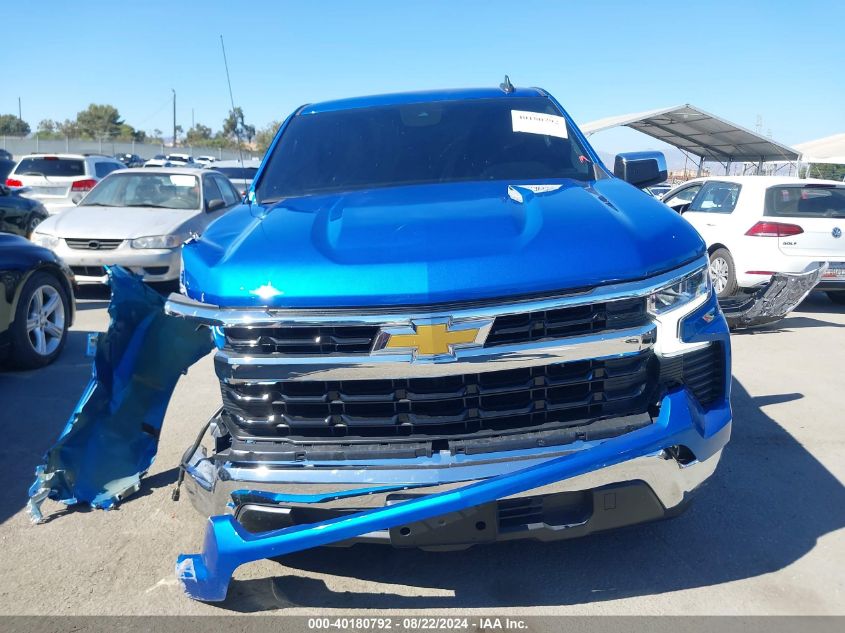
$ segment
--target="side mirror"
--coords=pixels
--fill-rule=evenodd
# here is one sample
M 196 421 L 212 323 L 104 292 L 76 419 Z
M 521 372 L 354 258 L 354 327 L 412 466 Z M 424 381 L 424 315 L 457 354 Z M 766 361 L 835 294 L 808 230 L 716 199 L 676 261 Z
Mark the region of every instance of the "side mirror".
M 649 151 L 618 154 L 615 158 L 614 175 L 639 188 L 645 187 L 663 182 L 668 178 L 665 155 L 661 152 Z
M 209 213 L 225 207 L 225 200 L 217 198 L 215 199 L 211 199 L 206 202 L 206 209 Z

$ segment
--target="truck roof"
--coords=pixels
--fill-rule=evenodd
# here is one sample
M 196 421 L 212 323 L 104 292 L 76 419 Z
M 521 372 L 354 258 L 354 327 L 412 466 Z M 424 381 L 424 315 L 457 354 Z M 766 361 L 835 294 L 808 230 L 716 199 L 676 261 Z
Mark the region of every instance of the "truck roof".
M 303 106 L 298 114 L 309 114 L 377 106 L 474 99 L 506 98 L 548 96 L 544 90 L 537 88 L 516 88 L 513 92 L 505 93 L 501 88 L 471 88 L 467 89 L 450 89 L 408 92 L 356 97 L 322 102 Z

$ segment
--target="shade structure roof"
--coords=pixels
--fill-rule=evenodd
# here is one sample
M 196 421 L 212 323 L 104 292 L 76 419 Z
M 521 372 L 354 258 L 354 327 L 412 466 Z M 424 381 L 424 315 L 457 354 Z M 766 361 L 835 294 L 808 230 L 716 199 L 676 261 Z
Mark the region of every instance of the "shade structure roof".
M 793 161 L 798 159 L 799 151 L 711 114 L 689 104 L 611 117 L 581 125 L 581 130 L 587 135 L 617 126 L 627 126 L 709 161 L 728 162 L 750 162 Z
M 794 146 L 802 155 L 802 162 L 811 163 L 845 164 L 845 133 L 841 133 L 819 139 L 798 144 Z

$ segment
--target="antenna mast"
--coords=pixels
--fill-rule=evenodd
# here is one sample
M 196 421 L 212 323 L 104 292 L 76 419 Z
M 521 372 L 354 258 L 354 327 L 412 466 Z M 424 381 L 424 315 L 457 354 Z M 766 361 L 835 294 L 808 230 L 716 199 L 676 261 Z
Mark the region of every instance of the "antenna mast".
M 235 105 L 232 89 L 228 65 L 224 42 L 222 34 L 220 36 L 220 40 L 227 80 L 231 106 L 233 116 L 236 116 Z M 239 160 L 242 170 L 244 167 L 240 134 L 238 122 L 236 117 L 235 126 L 235 132 L 237 141 Z

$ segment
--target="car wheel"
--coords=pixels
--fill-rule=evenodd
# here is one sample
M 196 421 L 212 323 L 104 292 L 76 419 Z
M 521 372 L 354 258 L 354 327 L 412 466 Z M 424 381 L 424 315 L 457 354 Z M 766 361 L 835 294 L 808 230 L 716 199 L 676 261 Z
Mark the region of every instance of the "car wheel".
M 826 293 L 829 299 L 833 302 L 840 305 L 845 305 L 845 291 L 828 291 Z
M 737 291 L 737 283 L 734 263 L 732 257 L 727 249 L 719 248 L 712 252 L 709 257 L 710 264 L 709 268 L 714 289 L 718 297 L 729 297 L 735 295 Z
M 39 217 L 33 215 L 28 222 L 25 230 L 25 234 L 26 238 L 31 240 L 33 234 L 36 228 L 42 221 Z
M 53 361 L 60 353 L 65 343 L 67 335 L 69 308 L 68 297 L 59 280 L 47 273 L 40 272 L 34 274 L 23 287 L 10 331 L 11 343 L 11 363 L 19 368 L 32 369 L 45 366 Z

